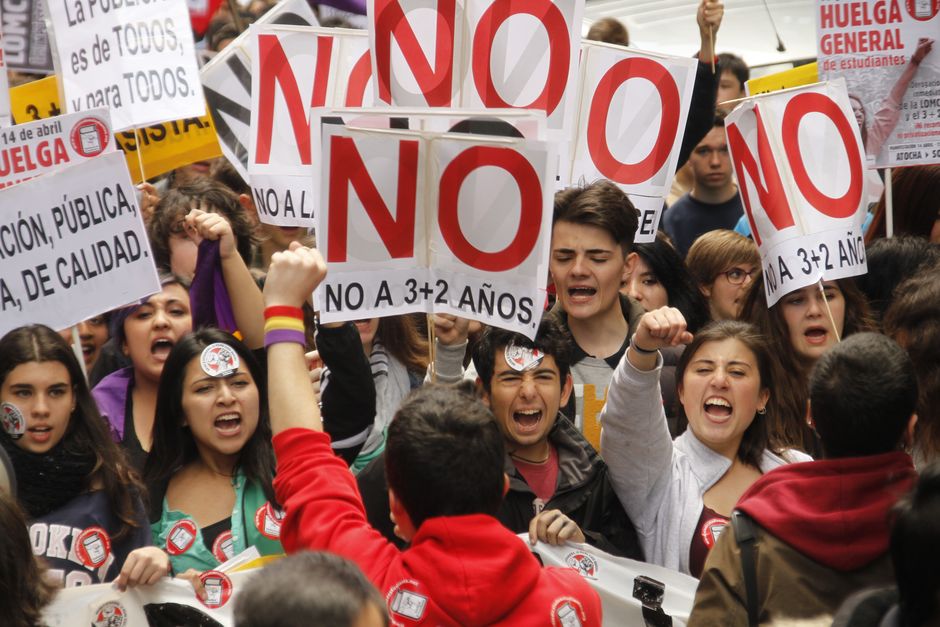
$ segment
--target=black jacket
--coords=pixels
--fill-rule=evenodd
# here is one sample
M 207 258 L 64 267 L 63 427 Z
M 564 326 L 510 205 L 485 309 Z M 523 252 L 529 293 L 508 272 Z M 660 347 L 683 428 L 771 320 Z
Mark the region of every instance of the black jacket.
M 609 480 L 607 467 L 598 454 L 563 414 L 559 413 L 548 440 L 556 447 L 559 457 L 559 472 L 556 493 L 543 509 L 558 509 L 577 523 L 583 531 L 589 543 L 611 554 L 642 560 L 643 556 L 634 527 L 614 492 Z M 402 541 L 394 536 L 390 520 L 383 452 L 356 477 L 370 524 L 398 546 L 404 546 Z M 527 532 L 535 512 L 534 503 L 536 497 L 507 455 L 505 469 L 510 478 L 509 490 L 496 516 L 508 528 L 516 533 Z

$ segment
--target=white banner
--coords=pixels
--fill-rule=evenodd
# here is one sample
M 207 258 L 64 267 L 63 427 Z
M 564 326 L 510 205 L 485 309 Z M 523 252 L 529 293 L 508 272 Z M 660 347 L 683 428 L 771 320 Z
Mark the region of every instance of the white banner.
M 570 181 L 609 179 L 626 192 L 640 212 L 640 224 L 634 240 L 639 243 L 654 241 L 665 198 L 673 181 L 692 94 L 697 62 L 692 58 L 671 57 L 585 41 L 582 46 L 580 78 L 580 114 L 572 141 L 573 151 Z
M 369 83 L 369 67 L 360 60 L 368 60 L 368 38 L 365 32 L 351 30 L 269 25 L 252 26 L 250 31 L 251 53 L 251 122 L 248 171 L 252 191 L 262 222 L 284 226 L 313 226 L 314 204 L 313 175 L 316 167 L 311 149 L 310 107 L 338 106 L 346 102 L 347 96 L 360 103 Z
M 554 546 L 539 542 L 532 549 L 546 566 L 574 568 L 598 593 L 601 598 L 604 618 L 603 625 L 611 627 L 643 627 L 668 624 L 679 627 L 687 623 L 692 608 L 698 580 L 682 573 L 651 564 L 613 556 L 589 545 L 569 543 L 562 546 Z M 656 615 L 648 622 L 644 617 L 644 603 L 648 612 Z M 528 534 L 520 534 L 520 540 L 528 544 Z
M 101 107 L 110 107 L 114 131 L 167 121 L 200 116 L 206 112 L 196 60 L 188 10 L 184 0 L 144 0 L 132 3 L 103 0 L 47 0 L 47 14 L 54 33 L 57 71 L 62 99 L 66 112 L 76 112 Z
M 393 315 L 417 311 L 452 313 L 533 336 L 540 319 L 545 297 L 556 154 L 550 144 L 536 141 L 400 131 L 365 130 L 336 125 L 323 126 L 323 182 L 320 193 L 322 210 L 317 217 L 318 246 L 330 265 L 330 274 L 314 295 L 323 322 Z
M 59 116 L 20 125 L 0 131 L 0 189 L 116 150 L 107 109 L 95 109 L 90 111 Z
M 160 288 L 143 222 L 138 210 L 136 191 L 130 180 L 123 154 L 115 151 L 59 171 L 0 191 L 0 336 L 21 325 L 39 323 L 58 329 L 68 327 L 90 317 L 158 292 Z
M 854 114 L 860 126 L 869 168 L 940 163 L 940 49 L 940 0 L 816 0 L 816 13 L 819 75 L 821 80 L 845 79 Z
M 223 154 L 243 178 L 248 182 L 248 150 L 250 131 L 252 96 L 251 55 L 249 32 L 245 31 L 208 62 L 200 72 L 206 103 L 213 120 Z M 257 20 L 254 24 L 287 24 L 313 26 L 318 24 L 316 17 L 306 0 L 282 0 Z
M 752 232 L 761 254 L 768 306 L 773 305 L 782 295 L 824 279 L 835 279 L 864 274 L 867 268 L 861 228 L 867 208 L 864 196 L 864 151 L 843 81 L 839 80 L 753 97 L 741 103 L 726 119 L 726 132 L 732 160 Z
M 368 10 L 373 67 L 376 73 L 376 96 L 379 101 L 398 106 L 422 106 L 477 109 L 494 108 L 529 108 L 544 111 L 548 118 L 548 127 L 560 140 L 564 130 L 572 127 L 576 105 L 577 67 L 584 0 L 534 0 L 524 3 L 508 3 L 498 0 L 483 0 L 471 3 L 442 2 L 423 0 L 368 0 Z

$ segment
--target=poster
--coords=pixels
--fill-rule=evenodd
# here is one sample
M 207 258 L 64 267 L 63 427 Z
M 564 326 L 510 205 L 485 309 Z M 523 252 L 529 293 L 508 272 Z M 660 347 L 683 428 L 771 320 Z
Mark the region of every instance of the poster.
M 53 74 L 54 66 L 46 30 L 44 0 L 16 0 L 2 3 L 2 44 L 5 62 L 9 70 L 43 74 Z

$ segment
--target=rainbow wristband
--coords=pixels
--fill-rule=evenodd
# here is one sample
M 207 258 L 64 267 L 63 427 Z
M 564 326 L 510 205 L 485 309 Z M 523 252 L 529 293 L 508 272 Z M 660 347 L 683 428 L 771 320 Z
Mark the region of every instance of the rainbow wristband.
M 286 342 L 295 343 L 306 346 L 306 339 L 303 332 L 291 329 L 283 329 L 266 330 L 264 341 L 265 349 L 269 348 L 273 344 Z

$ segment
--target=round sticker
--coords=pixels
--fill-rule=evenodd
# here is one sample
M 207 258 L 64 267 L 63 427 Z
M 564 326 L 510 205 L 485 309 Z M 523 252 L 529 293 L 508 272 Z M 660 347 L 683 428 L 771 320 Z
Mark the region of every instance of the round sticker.
M 93 627 L 124 627 L 128 622 L 127 610 L 119 603 L 115 601 L 109 601 L 98 608 L 92 623 Z
M 509 367 L 519 372 L 523 372 L 537 367 L 544 357 L 544 353 L 537 349 L 518 346 L 514 344 L 510 344 L 506 346 L 504 353 L 504 358 Z
M 590 578 L 595 578 L 598 570 L 598 564 L 596 559 L 588 553 L 582 552 L 570 552 L 565 559 L 565 563 L 570 567 L 578 571 L 582 576 Z
M 174 556 L 183 554 L 192 546 L 196 538 L 197 528 L 195 522 L 189 519 L 185 519 L 174 524 L 167 536 L 166 543 L 166 549 L 169 554 Z
M 26 421 L 22 413 L 17 406 L 5 402 L 0 405 L 0 418 L 4 431 L 14 439 L 19 439 L 25 433 L 26 427 Z
M 932 20 L 936 16 L 940 10 L 940 0 L 906 0 L 906 8 L 909 16 L 916 20 L 924 22 Z
M 106 149 L 110 142 L 110 131 L 103 121 L 95 117 L 86 117 L 77 122 L 73 127 L 70 134 L 70 141 L 73 149 L 82 156 L 88 158 L 99 155 Z
M 226 344 L 222 343 L 213 343 L 205 348 L 201 353 L 200 364 L 203 371 L 208 375 L 212 377 L 225 377 L 234 373 L 239 369 L 240 361 L 238 354 L 233 348 Z
M 210 570 L 200 574 L 200 579 L 206 591 L 206 599 L 201 601 L 206 608 L 215 609 L 224 606 L 232 595 L 232 582 L 225 574 L 218 571 Z
M 704 543 L 707 548 L 711 549 L 717 541 L 721 533 L 729 522 L 725 519 L 719 518 L 712 518 L 703 523 L 700 532 Z
M 91 568 L 97 568 L 103 565 L 107 560 L 111 552 L 111 542 L 108 534 L 102 527 L 94 526 L 84 530 L 76 537 L 75 542 L 76 543 L 75 552 L 82 564 Z
M 212 547 L 212 555 L 222 564 L 234 556 L 234 544 L 232 531 L 228 530 L 220 534 L 216 539 Z
M 283 511 L 277 510 L 269 503 L 267 503 L 256 511 L 255 518 L 256 527 L 261 534 L 269 539 L 276 540 L 280 539 L 281 524 L 285 515 Z

